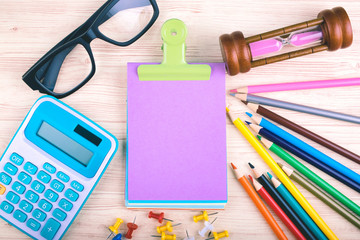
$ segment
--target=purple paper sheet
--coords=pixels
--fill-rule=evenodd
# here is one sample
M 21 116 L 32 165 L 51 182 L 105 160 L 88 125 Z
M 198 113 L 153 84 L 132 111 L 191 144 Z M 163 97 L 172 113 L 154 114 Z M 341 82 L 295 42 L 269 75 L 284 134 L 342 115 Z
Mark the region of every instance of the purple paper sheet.
M 176 201 L 227 201 L 226 134 L 225 87 L 225 68 L 223 63 L 208 63 L 212 68 L 211 79 L 207 81 L 139 81 L 136 68 L 143 63 L 128 63 L 128 78 L 127 82 L 128 96 L 127 183 L 128 201 L 147 201 L 151 200 Z

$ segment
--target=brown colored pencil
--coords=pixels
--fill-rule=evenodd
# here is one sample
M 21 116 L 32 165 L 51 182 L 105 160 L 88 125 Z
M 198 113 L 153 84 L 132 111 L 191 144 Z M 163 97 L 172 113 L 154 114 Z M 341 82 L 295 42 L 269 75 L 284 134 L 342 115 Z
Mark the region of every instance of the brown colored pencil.
M 360 156 L 340 146 L 329 140 L 324 138 L 309 130 L 283 117 L 265 108 L 260 105 L 251 103 L 247 103 L 247 106 L 253 111 L 275 122 L 304 136 L 313 141 L 318 143 L 339 154 L 359 164 L 360 164 Z

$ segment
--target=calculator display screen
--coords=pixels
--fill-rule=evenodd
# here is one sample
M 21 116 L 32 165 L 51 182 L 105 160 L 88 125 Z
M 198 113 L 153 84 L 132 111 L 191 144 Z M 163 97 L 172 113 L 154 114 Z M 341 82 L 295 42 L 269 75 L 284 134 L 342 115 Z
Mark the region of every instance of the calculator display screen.
M 49 124 L 47 122 L 43 121 L 37 133 L 37 135 L 73 158 L 80 163 L 85 166 L 87 166 L 91 159 L 94 154 L 89 150 L 60 131 Z

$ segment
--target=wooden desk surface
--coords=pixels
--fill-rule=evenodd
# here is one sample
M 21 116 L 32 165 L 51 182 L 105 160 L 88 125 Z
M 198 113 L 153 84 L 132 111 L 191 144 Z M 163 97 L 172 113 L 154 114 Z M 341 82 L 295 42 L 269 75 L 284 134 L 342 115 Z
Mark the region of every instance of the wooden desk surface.
M 227 75 L 226 84 L 228 89 L 254 84 L 333 79 L 360 76 L 360 5 L 358 0 L 330 1 L 293 1 L 239 0 L 216 1 L 194 0 L 180 1 L 158 0 L 160 16 L 153 27 L 136 43 L 126 48 L 118 47 L 95 39 L 92 45 L 97 67 L 97 73 L 86 86 L 63 101 L 92 119 L 111 132 L 118 138 L 120 145 L 124 145 L 126 138 L 126 62 L 158 62 L 162 60 L 160 29 L 164 21 L 171 18 L 178 18 L 184 21 L 188 27 L 187 50 L 187 58 L 189 62 L 222 62 L 218 39 L 221 34 L 241 30 L 247 37 L 252 35 L 308 20 L 314 19 L 321 10 L 341 5 L 347 10 L 352 23 L 354 34 L 354 41 L 351 47 L 333 52 L 324 52 L 254 69 L 247 73 L 231 77 Z M 0 18 L 0 114 L 0 152 L 4 151 L 32 104 L 42 95 L 33 91 L 21 80 L 21 76 L 44 54 L 59 41 L 86 20 L 105 1 L 95 0 L 62 0 L 12 1 L 6 0 L 1 3 Z M 125 149 L 120 147 L 111 164 L 82 210 L 63 239 L 106 239 L 108 233 L 107 226 L 112 225 L 117 217 L 131 222 L 136 215 L 139 228 L 135 233 L 133 239 L 152 239 L 149 235 L 156 234 L 154 221 L 147 218 L 148 210 L 130 210 L 125 208 L 124 199 L 125 165 Z M 274 235 L 243 189 L 228 170 L 228 203 L 224 211 L 220 211 L 215 225 L 217 231 L 228 230 L 232 239 L 276 239 Z M 360 116 L 360 87 L 341 88 L 260 94 L 263 96 L 290 101 Z M 276 109 L 276 112 L 318 133 L 355 152 L 360 155 L 360 129 L 359 125 L 283 110 Z M 264 170 L 269 169 L 228 119 L 227 126 L 227 136 L 228 162 L 234 162 L 248 171 L 246 164 L 249 160 Z M 304 195 L 337 236 L 341 239 L 358 239 L 360 231 L 311 194 L 296 184 Z M 181 210 L 164 210 L 167 217 L 183 224 L 174 230 L 181 240 L 185 235 L 185 229 L 194 236 L 204 225 L 192 222 L 192 217 L 199 211 Z M 319 175 L 340 190 L 358 204 L 360 204 L 360 194 L 316 169 L 311 167 Z M 0 239 L 29 239 L 25 235 L 0 219 Z M 316 144 L 311 144 L 360 174 L 360 166 Z M 247 109 L 229 96 L 228 101 L 239 107 L 239 112 Z M 278 222 L 290 239 L 294 238 L 280 221 Z M 120 230 L 125 231 L 125 223 Z

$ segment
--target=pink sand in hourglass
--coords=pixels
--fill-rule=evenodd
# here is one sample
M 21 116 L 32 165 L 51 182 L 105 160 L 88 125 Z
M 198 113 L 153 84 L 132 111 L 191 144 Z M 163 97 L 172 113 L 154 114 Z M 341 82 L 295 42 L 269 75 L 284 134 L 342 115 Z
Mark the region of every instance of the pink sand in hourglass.
M 253 58 L 263 55 L 279 51 L 283 46 L 283 44 L 281 40 L 272 38 L 274 39 L 267 39 L 255 42 L 249 44 L 250 50 Z M 311 31 L 309 32 L 299 33 L 292 35 L 289 41 L 290 44 L 294 46 L 300 46 L 315 42 L 322 39 L 323 36 L 321 31 Z

